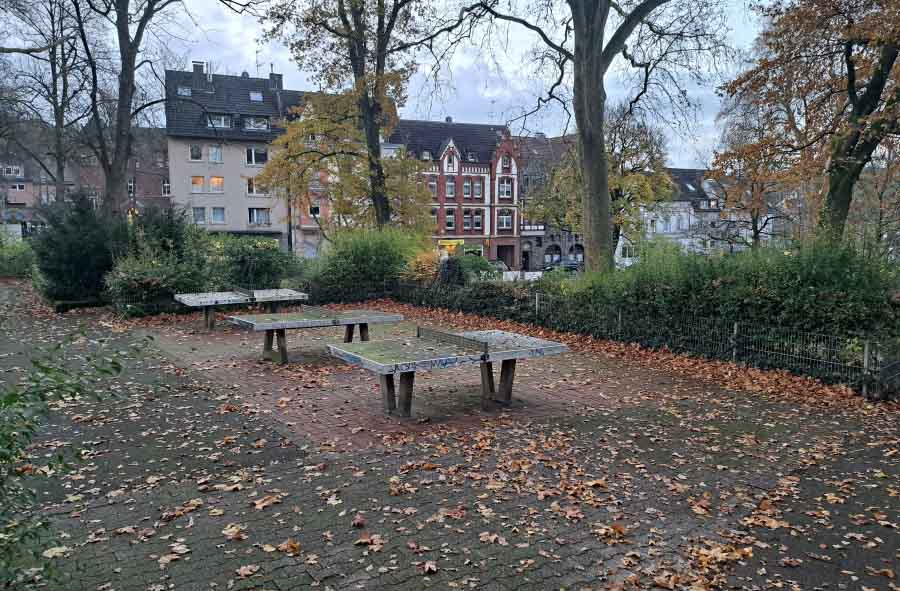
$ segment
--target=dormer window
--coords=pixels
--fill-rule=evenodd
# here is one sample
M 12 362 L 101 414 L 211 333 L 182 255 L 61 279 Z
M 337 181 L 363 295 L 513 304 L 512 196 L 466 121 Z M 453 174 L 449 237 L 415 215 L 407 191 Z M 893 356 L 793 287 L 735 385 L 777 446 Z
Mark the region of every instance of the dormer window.
M 422 153 L 422 160 L 428 160 L 428 161 L 432 160 L 431 152 L 425 149 Z
M 467 160 L 470 162 L 476 162 L 477 160 L 476 156 L 474 152 L 468 152 L 467 155 Z
M 177 95 L 183 97 L 192 97 L 192 91 L 191 87 L 187 86 L 177 86 Z
M 446 158 L 446 163 L 447 171 L 452 172 L 456 170 L 456 163 L 455 158 L 453 154 L 448 154 Z
M 504 155 L 501 160 L 502 171 L 507 173 L 511 171 L 511 159 L 509 155 Z
M 269 123 L 268 118 L 264 117 L 244 117 L 244 129 L 252 131 L 267 131 L 269 128 Z
M 232 118 L 230 115 L 218 114 L 208 114 L 208 127 L 215 128 L 232 128 Z
M 263 100 L 263 96 L 262 92 L 258 91 L 250 91 L 249 94 L 249 98 L 251 102 L 262 102 Z

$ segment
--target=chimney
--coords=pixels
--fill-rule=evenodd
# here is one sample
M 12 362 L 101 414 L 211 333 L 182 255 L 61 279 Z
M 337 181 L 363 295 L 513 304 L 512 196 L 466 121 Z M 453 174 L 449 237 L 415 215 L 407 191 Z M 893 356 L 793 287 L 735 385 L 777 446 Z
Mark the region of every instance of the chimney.
M 193 88 L 198 89 L 204 88 L 204 78 L 205 62 L 199 61 L 192 61 L 193 70 L 193 74 L 192 81 Z
M 283 74 L 277 74 L 273 72 L 269 76 L 269 86 L 270 90 L 283 90 Z
M 453 120 L 451 116 L 447 116 L 445 119 L 445 123 L 453 123 Z

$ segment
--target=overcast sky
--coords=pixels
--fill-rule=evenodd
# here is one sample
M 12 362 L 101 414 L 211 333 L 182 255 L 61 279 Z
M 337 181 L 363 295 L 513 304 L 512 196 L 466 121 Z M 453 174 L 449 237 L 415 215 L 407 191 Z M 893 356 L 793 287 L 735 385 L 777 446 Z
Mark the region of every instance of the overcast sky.
M 517 28 L 511 30 L 504 50 L 495 61 L 468 46 L 457 52 L 448 66 L 441 94 L 436 95 L 423 81 L 424 77 L 418 76 L 412 81 L 408 102 L 401 111 L 402 117 L 439 120 L 451 115 L 455 121 L 478 123 L 505 123 L 533 106 L 536 96 L 544 86 L 541 81 L 522 76 L 522 56 L 531 41 Z M 220 7 L 215 0 L 190 0 L 191 12 L 199 26 L 195 33 L 187 36 L 182 54 L 186 65 L 195 59 L 210 62 L 216 73 L 239 74 L 244 71 L 265 78 L 271 69 L 284 75 L 285 87 L 298 90 L 314 90 L 314 86 L 292 61 L 286 48 L 278 43 L 265 44 L 259 41 L 260 27 L 255 18 L 234 14 Z M 681 167 L 703 166 L 707 164 L 719 135 L 714 121 L 720 104 L 713 86 L 690 88 L 691 98 L 700 105 L 697 121 L 689 130 L 668 128 L 670 165 Z M 758 31 L 758 23 L 746 8 L 746 0 L 722 0 L 729 3 L 730 40 L 735 47 L 747 49 Z M 558 134 L 564 130 L 566 118 L 560 110 L 550 110 L 527 123 L 530 131 L 543 131 L 549 135 Z M 624 92 L 613 79 L 608 84 L 611 101 L 624 97 Z M 523 133 L 521 124 L 512 123 L 513 133 Z

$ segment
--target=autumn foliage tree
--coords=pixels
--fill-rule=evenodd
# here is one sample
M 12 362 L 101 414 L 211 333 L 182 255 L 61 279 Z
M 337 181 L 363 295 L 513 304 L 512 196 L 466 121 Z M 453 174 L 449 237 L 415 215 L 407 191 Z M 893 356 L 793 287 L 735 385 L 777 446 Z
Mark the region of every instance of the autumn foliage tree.
M 612 229 L 613 249 L 622 235 L 638 236 L 641 232 L 642 211 L 671 196 L 673 187 L 665 168 L 667 154 L 665 137 L 661 129 L 630 110 L 628 104 L 620 103 L 612 108 L 605 121 L 606 155 Z M 543 220 L 556 226 L 583 232 L 582 203 L 584 196 L 584 184 L 575 139 L 571 137 L 559 163 L 551 169 L 547 182 L 537 192 L 529 204 L 528 217 Z
M 349 92 L 340 94 L 307 94 L 304 105 L 296 109 L 293 119 L 286 124 L 286 131 L 273 142 L 273 152 L 268 163 L 256 180 L 262 186 L 281 195 L 298 211 L 319 207 L 329 215 L 314 217 L 327 238 L 334 229 L 372 227 L 379 226 L 379 209 L 371 197 L 373 180 L 364 129 L 359 123 L 357 95 Z M 389 155 L 381 154 L 378 164 L 383 172 L 384 190 L 392 225 L 419 231 L 433 231 L 429 206 L 431 195 L 420 176 L 422 162 L 400 151 Z M 397 116 L 390 102 L 382 129 L 388 135 L 397 121 Z
M 835 240 L 842 236 L 853 197 L 854 187 L 877 148 L 890 136 L 899 132 L 900 96 L 898 54 L 900 50 L 900 5 L 892 0 L 777 0 L 758 9 L 770 24 L 759 38 L 759 52 L 754 64 L 727 87 L 731 95 L 753 96 L 758 107 L 769 111 L 772 127 L 770 131 L 771 144 L 802 153 L 804 161 L 818 161 L 826 180 L 822 189 L 819 227 L 823 234 Z

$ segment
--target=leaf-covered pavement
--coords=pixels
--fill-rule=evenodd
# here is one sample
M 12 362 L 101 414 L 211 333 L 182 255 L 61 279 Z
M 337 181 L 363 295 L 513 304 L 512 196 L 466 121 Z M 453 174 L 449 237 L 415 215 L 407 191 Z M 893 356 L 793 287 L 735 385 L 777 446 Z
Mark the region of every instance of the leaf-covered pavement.
M 465 417 L 436 413 L 428 423 L 376 420 L 377 399 L 369 375 L 344 367 L 331 367 L 312 350 L 298 349 L 295 359 L 313 362 L 310 369 L 295 363 L 282 370 L 255 362 L 256 338 L 227 333 L 207 339 L 220 347 L 215 355 L 195 346 L 206 336 L 190 333 L 187 317 L 175 329 L 143 328 L 158 335 L 160 343 L 110 386 L 120 397 L 103 403 L 80 402 L 59 410 L 30 458 L 42 493 L 42 511 L 61 535 L 47 550 L 57 575 L 47 583 L 52 589 L 436 589 L 775 588 L 893 589 L 897 586 L 900 432 L 894 409 L 726 391 L 586 352 L 522 370 L 521 405 L 504 414 L 469 412 L 476 382 L 465 372 L 434 373 L 422 381 L 420 417 L 455 402 Z M 89 337 L 109 336 L 123 347 L 141 332 L 112 322 L 102 313 L 56 316 L 36 309 L 25 291 L 3 284 L 0 301 L 9 317 L 0 340 L 0 379 L 14 379 L 33 345 L 58 339 L 84 321 Z M 334 413 L 337 401 L 350 409 L 330 429 L 369 438 L 349 449 L 305 428 L 304 420 Z M 85 461 L 60 482 L 39 473 L 42 459 L 61 446 L 77 446 Z M 555 394 L 538 386 L 550 383 L 564 397 L 575 391 L 604 395 L 579 406 L 541 404 Z M 601 391 L 595 384 L 616 378 L 616 388 Z

